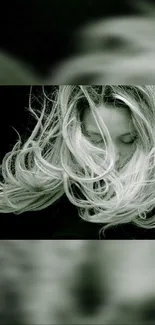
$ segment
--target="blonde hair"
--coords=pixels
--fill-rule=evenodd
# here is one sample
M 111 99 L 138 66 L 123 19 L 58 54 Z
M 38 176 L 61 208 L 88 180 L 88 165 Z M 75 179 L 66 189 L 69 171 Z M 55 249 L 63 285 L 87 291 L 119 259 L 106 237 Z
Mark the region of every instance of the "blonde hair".
M 65 193 L 71 203 L 78 207 L 79 215 L 82 219 L 92 222 L 106 224 L 104 228 L 115 225 L 132 222 L 141 227 L 148 228 L 155 228 L 155 215 L 148 218 L 146 213 L 151 211 L 155 204 L 155 86 L 55 86 L 53 91 L 48 96 L 43 86 L 43 99 L 40 110 L 32 108 L 32 88 L 30 89 L 29 104 L 28 110 L 36 120 L 36 124 L 29 138 L 23 144 L 19 134 L 19 139 L 10 152 L 5 155 L 1 165 L 0 200 L 0 212 L 20 214 L 26 211 L 34 211 L 41 210 L 52 204 Z M 118 171 L 115 167 L 115 156 L 111 137 L 96 108 L 100 104 L 109 102 L 116 106 L 122 105 L 128 108 L 138 136 L 133 154 L 123 167 Z M 82 115 L 85 109 L 90 109 L 99 128 L 105 146 L 96 146 L 86 137 L 83 131 Z

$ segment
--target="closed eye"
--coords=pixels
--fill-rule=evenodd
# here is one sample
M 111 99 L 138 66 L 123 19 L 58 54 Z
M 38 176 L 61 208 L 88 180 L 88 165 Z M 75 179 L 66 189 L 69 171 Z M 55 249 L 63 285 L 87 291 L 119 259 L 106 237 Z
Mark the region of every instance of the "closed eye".
M 137 138 L 137 134 L 133 134 L 127 133 L 119 137 L 119 141 L 124 144 L 127 145 L 133 144 L 136 140 Z M 95 144 L 100 144 L 104 142 L 100 135 L 97 133 L 91 133 L 85 130 L 84 134 L 89 140 L 90 141 Z
M 136 138 L 135 136 L 133 139 L 131 139 L 121 140 L 122 143 L 128 145 L 133 144 L 135 142 Z M 101 139 L 92 139 L 91 137 L 90 141 L 95 144 L 99 144 L 103 143 L 103 140 Z
M 89 139 L 92 143 L 97 145 L 98 144 L 103 144 L 104 142 L 102 138 L 89 138 Z
M 132 139 L 128 140 L 121 141 L 122 143 L 127 145 L 132 144 L 135 142 L 136 138 L 133 139 L 131 140 Z M 103 143 L 103 140 L 101 139 L 96 140 L 98 139 L 91 139 L 92 142 L 96 144 L 100 144 Z
M 122 143 L 127 144 L 132 144 L 136 141 L 137 137 L 138 136 L 134 136 L 134 138 L 130 139 L 132 138 L 127 138 L 123 140 L 121 140 Z
M 83 132 L 86 138 L 93 143 L 98 144 L 102 143 L 103 141 L 103 140 L 99 134 L 97 133 L 93 133 L 86 131 L 88 130 L 83 130 L 85 131 Z

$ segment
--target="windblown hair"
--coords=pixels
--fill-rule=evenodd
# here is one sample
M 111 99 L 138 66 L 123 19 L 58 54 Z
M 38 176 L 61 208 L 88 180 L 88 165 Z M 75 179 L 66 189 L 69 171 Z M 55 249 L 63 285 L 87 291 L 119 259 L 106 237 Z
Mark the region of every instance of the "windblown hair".
M 155 207 L 155 86 L 119 86 L 55 86 L 53 91 L 47 95 L 44 87 L 42 88 L 43 98 L 40 109 L 32 108 L 32 88 L 30 89 L 29 104 L 28 110 L 36 120 L 36 124 L 29 138 L 23 144 L 19 134 L 19 139 L 11 151 L 4 156 L 1 166 L 0 199 L 0 212 L 20 214 L 26 211 L 42 210 L 52 204 L 65 194 L 73 205 L 78 207 L 79 216 L 85 220 L 96 223 L 107 224 L 104 228 L 115 225 L 132 222 L 141 227 L 148 228 L 155 228 L 155 215 L 148 218 L 147 214 Z M 115 155 L 110 134 L 96 108 L 100 103 L 114 105 L 117 110 L 117 106 L 126 106 L 130 111 L 132 120 L 137 133 L 137 137 L 134 150 L 132 155 L 121 168 L 115 169 Z M 87 108 L 91 110 L 100 132 L 105 146 L 96 145 L 85 135 L 83 125 L 83 114 Z

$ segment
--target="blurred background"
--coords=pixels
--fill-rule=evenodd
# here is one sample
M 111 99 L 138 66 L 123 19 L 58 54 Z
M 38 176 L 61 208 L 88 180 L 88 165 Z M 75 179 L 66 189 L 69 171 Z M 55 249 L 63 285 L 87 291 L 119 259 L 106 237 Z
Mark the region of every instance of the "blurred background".
M 29 325 L 33 324 L 38 325 L 44 324 L 53 325 L 69 324 L 84 325 L 116 325 L 120 324 L 125 325 L 153 325 L 155 322 L 155 283 L 154 279 L 155 269 L 155 241 L 112 241 L 68 240 L 64 241 L 50 240 L 12 240 L 2 240 L 0 247 L 0 324 L 7 325 Z
M 84 1 L 80 0 L 76 1 L 68 0 L 64 1 L 36 0 L 16 0 L 15 3 L 4 4 L 4 8 L 1 12 L 0 27 L 1 32 L 0 55 L 0 84 L 54 84 L 103 83 L 154 83 L 155 78 L 154 49 L 154 44 L 155 24 L 154 22 L 155 10 L 154 0 L 123 0 L 119 1 L 111 0 L 106 1 L 96 0 Z

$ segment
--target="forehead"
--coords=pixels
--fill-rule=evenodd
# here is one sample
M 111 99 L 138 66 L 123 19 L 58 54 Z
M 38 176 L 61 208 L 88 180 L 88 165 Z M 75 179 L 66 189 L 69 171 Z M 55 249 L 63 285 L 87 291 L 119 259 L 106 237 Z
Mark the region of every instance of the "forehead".
M 124 107 L 120 108 L 120 107 L 107 106 L 105 105 L 101 105 L 96 108 L 97 112 L 107 127 L 111 132 L 122 133 L 126 133 L 132 131 L 134 128 L 133 123 L 131 119 L 131 114 L 129 109 Z M 89 109 L 85 111 L 83 123 L 87 131 L 92 132 L 96 132 L 98 131 L 98 127 L 94 118 L 92 111 Z

